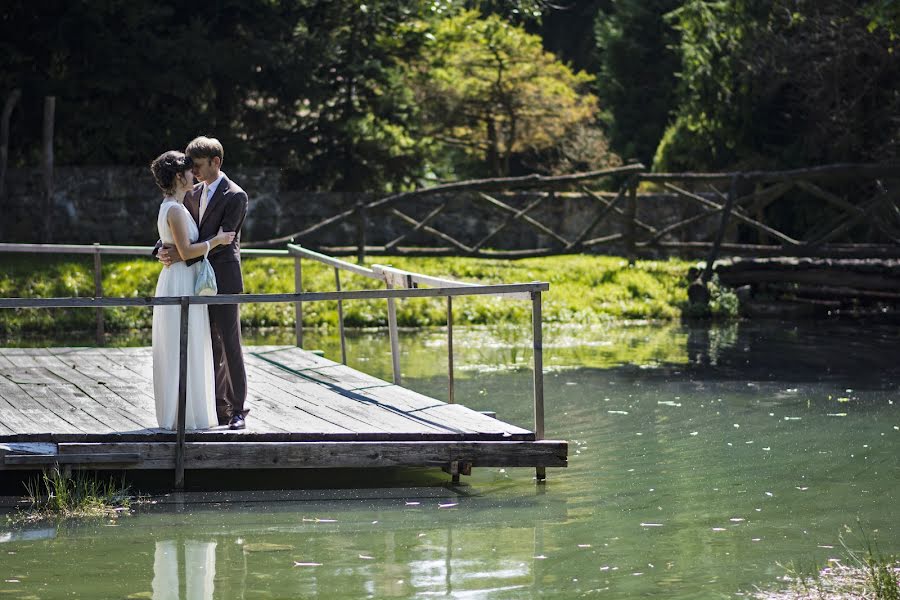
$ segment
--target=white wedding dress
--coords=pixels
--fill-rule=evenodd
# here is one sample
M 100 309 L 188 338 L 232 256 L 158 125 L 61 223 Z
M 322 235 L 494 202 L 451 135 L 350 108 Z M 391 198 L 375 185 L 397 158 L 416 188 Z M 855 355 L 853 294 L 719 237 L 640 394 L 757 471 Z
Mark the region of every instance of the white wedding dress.
M 204 429 L 217 425 L 212 350 L 207 305 L 191 305 L 189 309 L 187 373 L 187 393 L 185 417 L 185 429 Z M 180 347 L 180 306 L 153 306 L 152 334 L 153 377 L 157 422 L 161 428 L 174 430 L 177 425 Z M 194 286 L 200 262 L 188 266 L 182 261 L 163 268 L 159 276 L 155 296 L 194 296 Z M 157 222 L 159 237 L 164 244 L 174 245 L 174 238 L 167 220 L 169 210 L 183 210 L 188 218 L 190 239 L 193 243 L 200 237 L 196 224 L 185 207 L 174 199 L 167 198 L 161 204 Z

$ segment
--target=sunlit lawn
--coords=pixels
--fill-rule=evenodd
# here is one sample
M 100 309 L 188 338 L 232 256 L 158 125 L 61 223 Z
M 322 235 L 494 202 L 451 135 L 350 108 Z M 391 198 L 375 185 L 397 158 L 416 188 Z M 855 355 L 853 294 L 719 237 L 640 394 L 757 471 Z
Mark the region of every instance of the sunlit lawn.
M 691 263 L 683 260 L 639 261 L 631 267 L 622 257 L 572 255 L 514 260 L 440 258 L 372 257 L 366 264 L 388 264 L 405 270 L 487 284 L 544 281 L 550 283 L 550 291 L 543 296 L 543 320 L 548 323 L 594 323 L 609 320 L 677 320 L 686 301 L 686 273 Z M 93 264 L 90 258 L 7 255 L 0 257 L 0 297 L 64 297 L 93 295 Z M 105 259 L 103 266 L 103 294 L 108 297 L 153 296 L 160 265 L 149 258 Z M 17 309 L 0 312 L 0 332 L 52 332 L 61 328 L 90 330 L 94 323 L 93 309 Z M 454 323 L 479 325 L 526 321 L 530 316 L 530 303 L 482 296 L 456 300 L 454 304 Z M 278 258 L 247 258 L 243 264 L 246 293 L 283 293 L 295 291 L 293 260 Z M 446 300 L 442 299 L 414 299 L 397 302 L 398 323 L 404 327 L 439 325 L 446 323 Z M 289 303 L 243 305 L 241 311 L 244 326 L 294 326 L 294 307 Z M 387 318 L 384 300 L 344 302 L 345 325 L 352 327 L 385 326 Z M 114 308 L 106 310 L 106 327 L 108 331 L 150 328 L 152 311 L 142 308 Z M 335 289 L 333 269 L 312 261 L 303 261 L 304 291 L 329 291 Z M 304 303 L 304 325 L 308 327 L 334 326 L 337 322 L 335 302 Z M 384 287 L 376 281 L 343 272 L 342 290 Z

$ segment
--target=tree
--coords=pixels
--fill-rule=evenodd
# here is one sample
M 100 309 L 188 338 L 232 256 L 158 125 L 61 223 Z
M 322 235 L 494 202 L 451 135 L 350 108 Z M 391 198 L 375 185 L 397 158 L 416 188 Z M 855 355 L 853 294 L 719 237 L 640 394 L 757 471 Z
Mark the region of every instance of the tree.
M 193 2 L 156 3 L 128 0 L 93 2 L 85 0 L 46 0 L 37 4 L 23 0 L 9 0 L 0 14 L 0 87 L 22 89 L 23 116 L 16 134 L 23 139 L 39 139 L 40 113 L 33 109 L 44 95 L 57 96 L 56 156 L 61 164 L 145 164 L 163 150 L 182 147 L 199 132 L 215 135 L 224 141 L 228 162 L 250 160 L 257 154 L 248 135 L 258 130 L 245 127 L 247 115 L 255 110 L 247 100 L 255 95 L 270 96 L 283 82 L 278 73 L 292 73 L 291 65 L 280 58 L 294 56 L 286 50 L 302 1 L 223 0 L 205 5 L 199 14 Z M 16 147 L 16 164 L 34 163 L 36 157 L 21 144 Z M 286 67 L 282 72 L 270 68 L 278 65 Z
M 593 77 L 583 72 L 575 73 L 542 48 L 540 39 L 492 14 L 483 18 L 477 11 L 465 11 L 432 24 L 420 22 L 412 26 L 427 39 L 419 58 L 408 62 L 408 76 L 424 115 L 424 122 L 432 126 L 426 131 L 446 147 L 461 149 L 471 159 L 485 161 L 489 173 L 496 176 L 509 174 L 512 156 L 527 152 L 539 152 L 557 145 L 576 127 L 592 123 L 597 115 L 597 98 L 586 90 Z
M 753 168 L 777 168 L 846 161 L 884 160 L 898 156 L 900 93 L 900 41 L 868 14 L 882 2 L 815 2 L 811 0 L 737 0 L 731 3 L 691 0 L 670 15 L 674 26 L 681 32 L 681 79 L 675 120 L 657 150 L 656 167 L 663 169 L 744 167 Z
M 637 159 L 647 165 L 651 164 L 660 139 L 667 126 L 674 105 L 677 80 L 675 74 L 680 64 L 680 57 L 676 50 L 679 39 L 678 33 L 663 16 L 680 6 L 684 0 L 620 0 L 598 14 L 595 23 L 596 46 L 599 56 L 599 73 L 597 79 L 597 93 L 603 101 L 609 114 L 608 132 L 613 149 L 622 156 Z
M 405 22 L 421 18 L 425 4 L 417 0 L 364 3 L 353 0 L 320 0 L 311 3 L 297 24 L 296 54 L 308 58 L 302 89 L 298 91 L 283 130 L 284 141 L 281 145 L 291 156 L 290 164 L 300 170 L 301 184 L 308 189 L 327 189 L 347 191 L 395 190 L 414 185 L 422 175 L 429 140 L 418 132 L 417 106 L 398 65 L 398 61 L 416 53 L 423 40 L 420 36 L 397 37 Z

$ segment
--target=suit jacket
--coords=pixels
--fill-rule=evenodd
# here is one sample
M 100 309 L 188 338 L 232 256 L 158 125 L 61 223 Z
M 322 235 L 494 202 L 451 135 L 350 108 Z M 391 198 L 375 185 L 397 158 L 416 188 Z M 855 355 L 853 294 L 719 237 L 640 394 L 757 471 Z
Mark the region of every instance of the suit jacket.
M 205 241 L 215 237 L 220 227 L 227 231 L 237 231 L 235 238 L 230 245 L 213 247 L 208 257 L 216 275 L 219 294 L 243 293 L 243 284 L 240 260 L 240 232 L 245 219 L 248 207 L 248 198 L 246 192 L 225 175 L 222 179 L 209 202 L 201 222 L 199 218 L 199 204 L 204 184 L 198 184 L 185 196 L 184 205 L 199 225 L 199 241 Z M 191 265 L 203 257 L 186 261 Z

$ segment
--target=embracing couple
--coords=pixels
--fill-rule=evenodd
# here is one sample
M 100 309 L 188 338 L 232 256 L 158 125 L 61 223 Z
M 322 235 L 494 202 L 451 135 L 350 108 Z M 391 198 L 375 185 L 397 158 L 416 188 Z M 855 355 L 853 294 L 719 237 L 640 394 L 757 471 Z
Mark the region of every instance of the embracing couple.
M 221 143 L 216 138 L 198 137 L 189 143 L 185 152 L 169 151 L 156 158 L 150 168 L 156 183 L 164 195 L 157 218 L 159 237 L 154 253 L 163 265 L 156 288 L 156 296 L 193 296 L 201 260 L 206 256 L 214 269 L 219 293 L 232 294 L 243 292 L 240 256 L 240 232 L 248 207 L 248 195 L 221 171 L 224 153 Z M 189 325 L 187 355 L 187 401 L 185 415 L 185 429 L 204 429 L 223 424 L 234 430 L 245 428 L 247 383 L 241 345 L 239 305 L 193 305 L 189 307 Z M 157 422 L 162 429 L 176 429 L 178 406 L 180 331 L 180 306 L 154 306 L 152 333 L 153 377 Z

